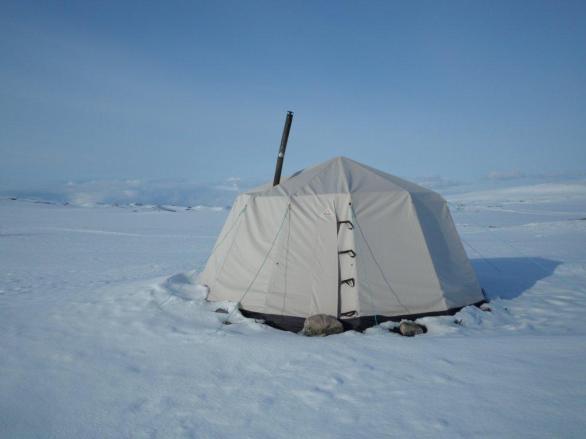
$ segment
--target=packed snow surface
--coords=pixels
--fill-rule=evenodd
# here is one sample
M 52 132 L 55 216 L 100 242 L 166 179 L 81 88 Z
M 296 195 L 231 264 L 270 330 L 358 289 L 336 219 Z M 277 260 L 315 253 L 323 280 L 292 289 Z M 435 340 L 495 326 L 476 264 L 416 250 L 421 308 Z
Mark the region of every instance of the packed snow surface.
M 229 315 L 213 312 L 220 305 L 232 310 L 233 304 L 206 304 L 204 290 L 197 286 L 197 272 L 202 268 L 226 217 L 226 210 L 140 207 L 77 207 L 0 199 L 0 438 L 191 437 L 195 438 L 384 437 L 583 437 L 586 430 L 586 189 L 585 183 L 531 186 L 451 195 L 448 200 L 465 246 L 491 302 L 492 313 L 469 307 L 454 316 L 420 319 L 430 330 L 424 335 L 406 339 L 388 331 L 388 323 L 362 333 L 350 332 L 324 338 L 309 338 L 271 328 L 233 313 Z

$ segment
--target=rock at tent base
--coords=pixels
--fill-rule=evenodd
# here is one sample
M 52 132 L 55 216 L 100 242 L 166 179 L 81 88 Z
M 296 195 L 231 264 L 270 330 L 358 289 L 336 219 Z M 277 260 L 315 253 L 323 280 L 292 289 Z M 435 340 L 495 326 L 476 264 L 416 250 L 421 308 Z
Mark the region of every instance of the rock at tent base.
M 411 337 L 417 335 L 423 334 L 427 332 L 427 328 L 424 326 L 411 321 L 402 321 L 399 326 L 399 333 L 403 336 Z
M 318 314 L 306 318 L 303 328 L 302 333 L 307 336 L 326 336 L 343 332 L 343 327 L 340 321 L 335 318 L 335 317 L 324 314 Z

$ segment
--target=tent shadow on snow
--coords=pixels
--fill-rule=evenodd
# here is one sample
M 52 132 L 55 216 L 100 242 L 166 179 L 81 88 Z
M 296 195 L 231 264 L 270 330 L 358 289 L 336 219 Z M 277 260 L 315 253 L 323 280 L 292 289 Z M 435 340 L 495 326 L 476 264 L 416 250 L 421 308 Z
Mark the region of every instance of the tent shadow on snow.
M 471 262 L 476 272 L 481 285 L 484 288 L 489 299 L 501 298 L 510 300 L 520 296 L 526 291 L 532 287 L 540 280 L 552 275 L 561 262 L 539 257 L 504 257 L 500 258 L 472 259 Z

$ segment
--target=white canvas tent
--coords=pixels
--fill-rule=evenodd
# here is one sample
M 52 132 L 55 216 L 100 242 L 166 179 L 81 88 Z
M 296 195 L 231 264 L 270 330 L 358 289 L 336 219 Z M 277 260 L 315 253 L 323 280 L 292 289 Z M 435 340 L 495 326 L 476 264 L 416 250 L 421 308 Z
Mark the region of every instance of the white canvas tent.
M 208 300 L 239 302 L 243 314 L 261 318 L 278 327 L 295 330 L 300 329 L 306 316 L 322 313 L 338 317 L 346 327 L 362 328 L 384 320 L 452 312 L 464 306 L 483 301 L 483 294 L 454 225 L 445 200 L 438 193 L 343 157 L 337 157 L 319 165 L 300 171 L 276 186 L 266 185 L 238 195 L 200 279 L 209 289 Z

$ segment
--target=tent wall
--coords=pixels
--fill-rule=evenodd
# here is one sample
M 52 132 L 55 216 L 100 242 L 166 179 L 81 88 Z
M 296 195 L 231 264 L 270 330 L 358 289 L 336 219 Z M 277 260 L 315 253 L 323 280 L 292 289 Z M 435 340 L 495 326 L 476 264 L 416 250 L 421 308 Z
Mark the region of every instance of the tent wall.
M 236 199 L 227 217 L 223 227 L 217 239 L 213 249 L 209 257 L 203 272 L 200 275 L 199 281 L 210 288 L 210 295 L 207 297 L 211 300 L 237 300 L 237 292 L 223 290 L 221 298 L 216 294 L 218 282 L 218 275 L 222 270 L 223 265 L 226 261 L 226 256 L 229 252 L 230 247 L 234 244 L 238 234 L 238 229 L 243 216 L 246 211 L 246 205 L 247 195 L 239 195 Z
M 303 197 L 303 202 L 291 201 L 284 197 L 252 197 L 242 194 L 235 203 L 218 241 L 225 240 L 214 251 L 200 279 L 210 287 L 209 300 L 227 300 L 240 302 L 243 308 L 269 314 L 284 314 L 298 316 L 305 316 L 321 312 L 336 315 L 338 303 L 338 270 L 335 208 L 332 196 L 320 197 Z M 240 215 L 236 212 L 245 211 Z
M 412 194 L 413 202 L 422 231 L 438 277 L 445 298 L 447 309 L 477 302 L 484 299 L 475 273 L 469 261 L 457 231 L 445 200 L 440 196 L 434 193 Z
M 353 194 L 352 199 L 356 224 L 355 237 L 357 247 L 359 315 L 402 315 L 415 314 L 425 311 L 437 311 L 447 309 L 435 270 L 416 217 L 409 192 L 393 192 L 391 193 L 367 193 Z
M 283 235 L 283 240 L 286 244 L 273 265 L 273 278 L 279 281 L 274 283 L 284 287 L 277 290 L 270 290 L 268 296 L 274 296 L 265 304 L 264 312 L 271 314 L 282 314 L 305 317 L 312 314 L 323 313 L 336 315 L 338 302 L 337 292 L 338 276 L 335 208 L 332 196 L 312 196 L 292 199 L 288 228 Z M 246 308 L 246 302 L 242 306 Z

